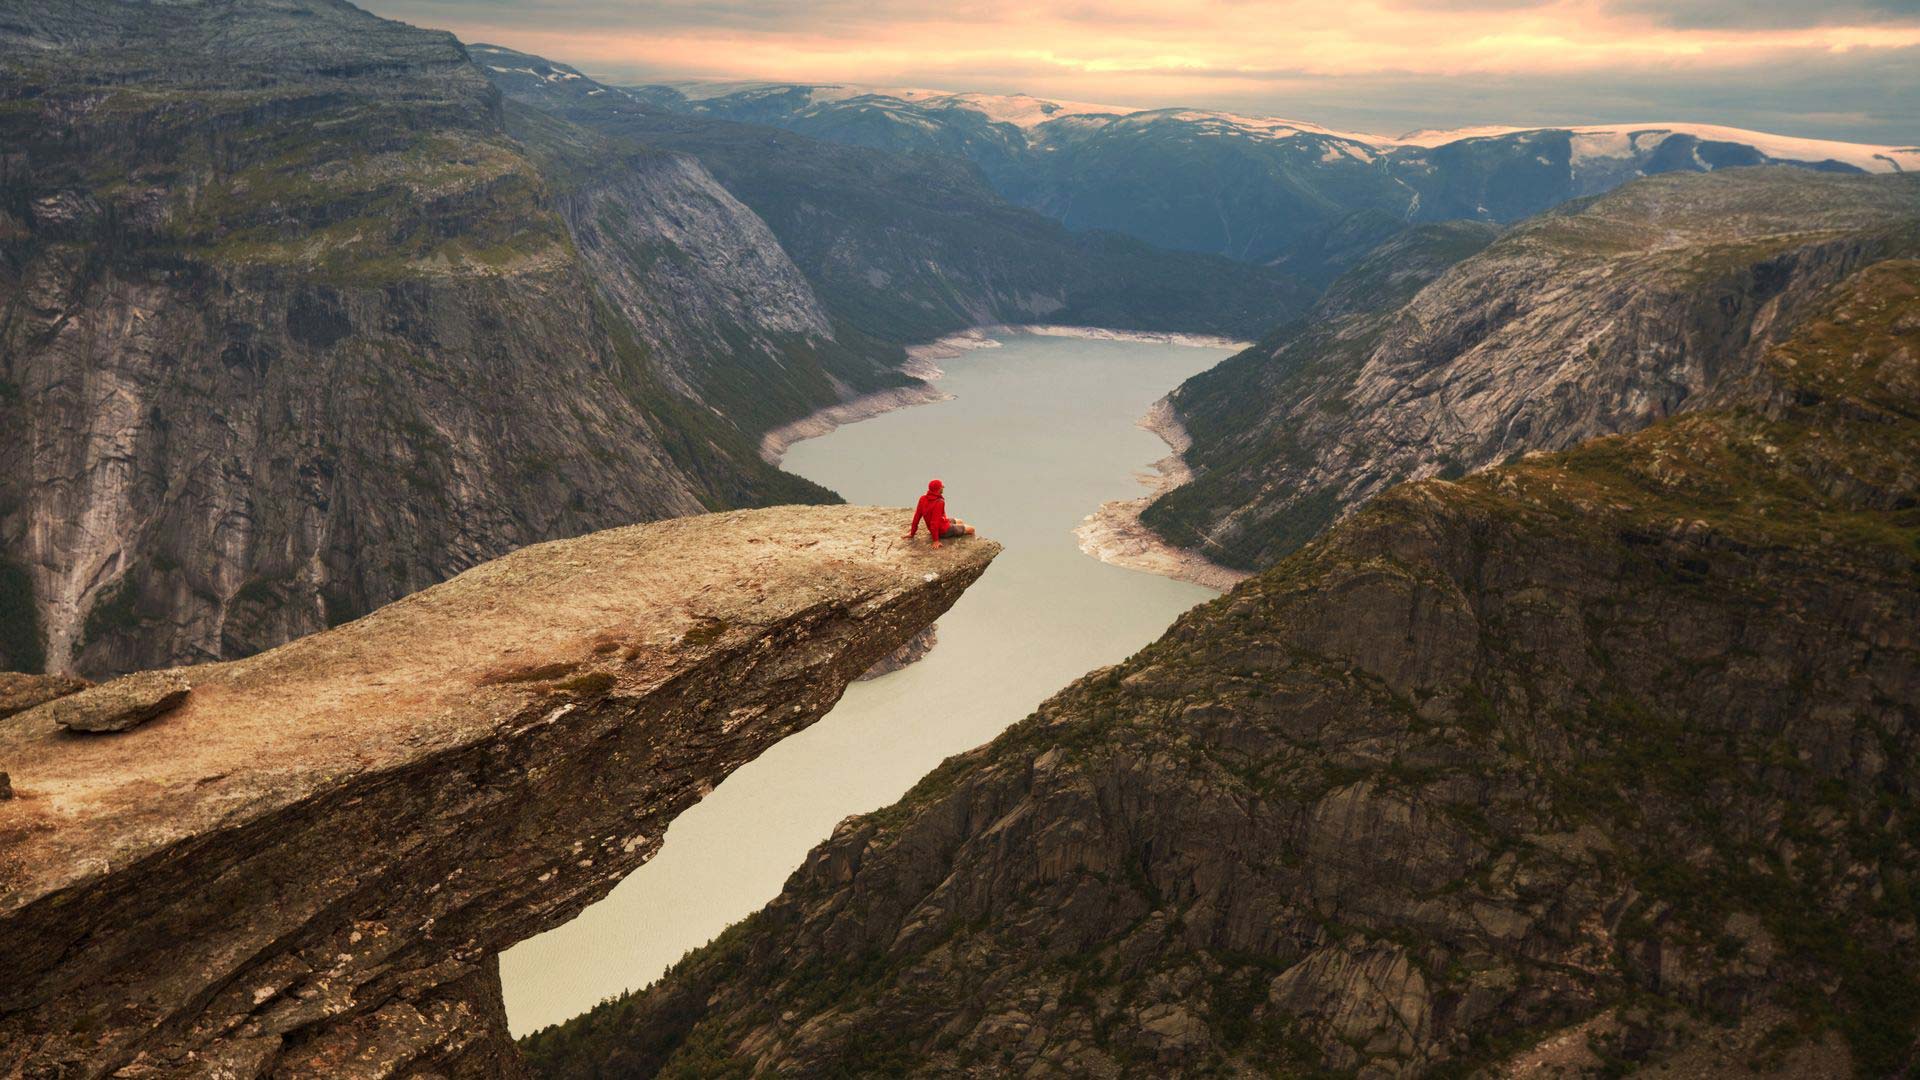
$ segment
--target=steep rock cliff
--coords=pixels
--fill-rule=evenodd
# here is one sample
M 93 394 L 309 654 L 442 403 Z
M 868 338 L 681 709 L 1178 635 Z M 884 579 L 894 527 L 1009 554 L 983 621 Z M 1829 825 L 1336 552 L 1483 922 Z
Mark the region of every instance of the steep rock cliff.
M 381 20 L 335 0 L 253 0 L 156 5 L 32 0 L 0 12 L 0 597 L 0 666 L 100 673 L 244 655 L 353 616 L 524 543 L 625 523 L 735 506 L 832 498 L 758 460 L 759 415 L 735 423 L 697 395 L 705 362 L 721 357 L 737 382 L 756 364 L 805 363 L 827 338 L 815 299 L 758 220 L 686 161 L 658 160 L 611 187 L 585 185 L 508 132 L 499 96 L 451 36 Z M 780 399 L 790 416 L 839 398 L 820 375 L 814 402 Z
M 1196 609 L 1135 658 L 1082 679 L 989 746 L 950 760 L 894 807 L 843 823 L 770 905 L 644 991 L 525 1041 L 537 1076 L 680 1075 L 1458 1075 L 1505 1064 L 1525 1075 L 1614 1075 L 1638 1063 L 1669 1062 L 1688 1075 L 1905 1075 L 1920 1055 L 1920 874 L 1920 261 L 1875 266 L 1828 290 L 1791 332 L 1689 414 L 1558 454 L 1540 454 L 1460 480 L 1403 484 L 1231 594 Z
M 771 743 L 818 720 L 853 679 L 932 622 L 984 571 L 999 547 L 983 538 L 935 550 L 899 541 L 900 511 L 870 508 L 793 507 L 679 519 L 527 547 L 339 627 L 241 661 L 188 668 L 193 690 L 184 705 L 125 734 L 80 736 L 57 731 L 44 706 L 0 721 L 0 750 L 15 791 L 0 809 L 0 1076 L 508 1076 L 519 1069 L 500 1011 L 496 954 L 506 946 L 565 921 L 654 854 L 671 819 Z
M 1183 385 L 1170 400 L 1194 441 L 1184 456 L 1196 479 L 1156 500 L 1142 519 L 1169 541 L 1244 570 L 1270 565 L 1366 499 L 1400 480 L 1459 475 L 1533 451 L 1563 449 L 1600 435 L 1634 430 L 1703 401 L 1725 373 L 1746 371 L 1811 295 L 1875 260 L 1920 250 L 1920 177 L 1840 177 L 1799 169 L 1774 168 L 1654 177 L 1525 222 L 1476 252 L 1472 225 L 1419 230 L 1347 273 L 1309 318 Z
M 899 371 L 900 345 L 883 342 L 838 325 L 769 227 L 690 156 L 655 151 L 566 122 L 510 100 L 505 109 L 507 130 L 533 153 L 594 283 L 624 314 L 677 385 L 752 436 L 857 395 L 917 382 Z

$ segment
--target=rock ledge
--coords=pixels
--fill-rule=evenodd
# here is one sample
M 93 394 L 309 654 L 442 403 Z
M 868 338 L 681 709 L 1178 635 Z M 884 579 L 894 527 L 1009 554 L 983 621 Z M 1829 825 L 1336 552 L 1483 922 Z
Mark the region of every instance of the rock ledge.
M 665 521 L 524 548 L 336 629 L 240 661 L 192 668 L 193 695 L 165 720 L 110 738 L 75 737 L 38 712 L 12 719 L 0 734 L 15 797 L 0 807 L 0 949 L 11 971 L 0 983 L 0 1075 L 392 1075 L 513 1076 L 520 1071 L 499 1004 L 498 951 L 570 918 L 653 854 L 669 821 L 741 764 L 829 710 L 851 680 L 934 620 L 985 570 L 999 546 L 985 539 L 934 550 L 898 540 L 902 510 L 838 507 L 786 507 Z

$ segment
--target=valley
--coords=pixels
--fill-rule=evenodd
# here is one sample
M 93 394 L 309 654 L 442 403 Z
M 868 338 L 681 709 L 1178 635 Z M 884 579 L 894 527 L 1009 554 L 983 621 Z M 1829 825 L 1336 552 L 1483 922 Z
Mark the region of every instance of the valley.
M 1899 95 L 1920 22 L 1883 4 L 1751 26 L 1752 13 L 1500 5 L 1536 32 L 1491 36 L 1473 5 L 1324 6 L 1321 30 L 1374 20 L 1366 48 L 1292 67 L 1236 49 L 1242 36 L 1286 54 L 1252 4 L 1216 43 L 1194 36 L 1210 14 L 1096 4 L 1008 25 L 996 10 L 574 4 L 527 11 L 463 0 L 13 0 L 0 4 L 0 958 L 0 1076 L 140 1080 L 501 1080 L 748 1076 L 1901 1077 L 1920 1063 L 1920 157 Z M 1274 114 L 1362 115 L 1310 92 L 1223 107 L 1249 85 L 1364 88 L 1430 59 L 1454 105 L 1404 101 L 1373 115 L 1453 112 L 1447 124 L 1391 136 Z M 930 477 L 979 535 L 931 545 L 900 536 Z M 1501 65 L 1549 49 L 1552 94 L 1515 102 L 1513 73 L 1452 66 L 1495 40 Z M 1726 58 L 1764 29 L 1766 56 L 1800 56 L 1759 76 Z M 1819 89 L 1813 66 L 1877 90 Z M 749 80 L 679 70 L 758 63 Z M 803 73 L 805 57 L 877 78 Z
M 819 724 L 769 750 L 677 820 L 658 856 L 574 922 L 516 947 L 501 957 L 507 1012 L 517 1034 L 565 1021 L 606 997 L 640 989 L 674 961 L 772 899 L 811 847 L 845 817 L 891 803 L 946 757 L 975 747 L 1026 715 L 1058 686 L 1091 668 L 1113 663 L 1160 634 L 1177 615 L 1215 592 L 1102 564 L 1077 550 L 1073 529 L 1105 500 L 1136 495 L 1135 476 L 1167 448 L 1133 421 L 1177 379 L 1217 362 L 1229 349 L 1013 334 L 940 362 L 946 373 L 936 384 L 952 398 L 866 420 L 790 447 L 785 467 L 862 505 L 909 502 L 935 474 L 947 481 L 952 508 L 1005 548 L 993 567 L 938 624 L 938 642 L 925 659 L 875 681 L 856 683 Z

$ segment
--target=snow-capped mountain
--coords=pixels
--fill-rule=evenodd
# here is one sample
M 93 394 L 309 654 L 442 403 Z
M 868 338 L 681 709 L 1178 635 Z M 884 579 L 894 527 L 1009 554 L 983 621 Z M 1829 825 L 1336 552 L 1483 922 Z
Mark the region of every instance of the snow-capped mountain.
M 1130 234 L 1160 246 L 1280 265 L 1311 280 L 1324 280 L 1342 265 L 1343 251 L 1358 250 L 1410 223 L 1465 218 L 1509 224 L 1571 199 L 1601 193 L 1642 175 L 1779 164 L 1836 172 L 1920 172 L 1920 147 L 1872 145 L 1785 136 L 1704 123 L 1663 122 L 1523 128 L 1487 127 L 1419 131 L 1393 136 L 1339 129 L 1306 121 L 1192 108 L 1153 108 L 911 88 L 881 88 L 834 84 L 682 83 L 619 87 L 598 82 L 569 67 L 485 44 L 468 48 L 497 80 L 526 95 L 620 101 L 617 106 L 773 126 L 827 141 L 894 152 L 956 156 L 974 164 L 1000 195 L 1079 229 L 1104 229 Z
M 1882 146 L 1784 136 L 1705 123 L 1664 122 L 1548 127 L 1483 127 L 1386 135 L 1338 129 L 1301 120 L 1189 108 L 1145 108 L 1001 95 L 838 85 L 683 83 L 639 88 L 634 92 L 661 108 L 781 127 L 834 141 L 901 151 L 956 154 L 972 160 L 1003 195 L 1081 228 L 1112 228 L 1166 246 L 1293 265 L 1308 272 L 1330 232 L 1356 228 L 1349 215 L 1379 216 L 1374 233 L 1396 223 L 1463 218 L 1512 222 L 1572 198 L 1601 193 L 1637 176 L 1774 163 L 1843 172 L 1920 171 L 1920 147 Z

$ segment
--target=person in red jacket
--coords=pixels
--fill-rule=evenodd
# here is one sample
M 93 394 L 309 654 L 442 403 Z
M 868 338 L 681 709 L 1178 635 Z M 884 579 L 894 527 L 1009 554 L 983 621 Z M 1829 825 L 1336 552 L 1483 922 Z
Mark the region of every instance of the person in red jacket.
M 929 482 L 928 491 L 919 498 L 910 529 L 904 538 L 911 539 L 916 536 L 921 522 L 926 521 L 933 548 L 941 548 L 941 539 L 974 535 L 976 530 L 960 519 L 950 519 L 946 516 L 943 481 L 934 479 Z

